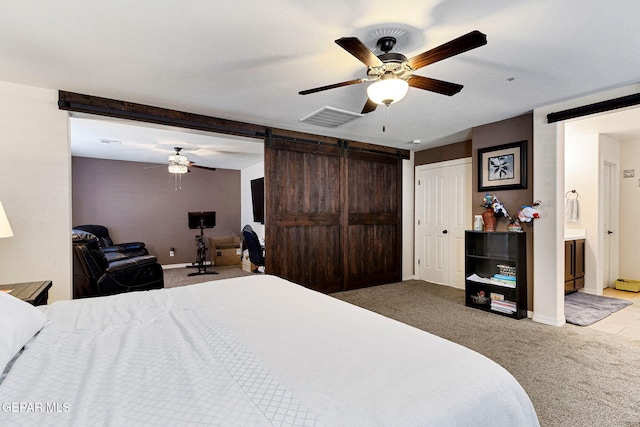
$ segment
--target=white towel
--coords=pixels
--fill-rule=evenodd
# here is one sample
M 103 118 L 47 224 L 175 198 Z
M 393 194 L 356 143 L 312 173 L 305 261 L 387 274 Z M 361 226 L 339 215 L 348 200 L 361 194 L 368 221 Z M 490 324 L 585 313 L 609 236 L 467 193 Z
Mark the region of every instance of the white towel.
M 578 202 L 577 198 L 567 198 L 565 206 L 565 222 L 578 222 Z

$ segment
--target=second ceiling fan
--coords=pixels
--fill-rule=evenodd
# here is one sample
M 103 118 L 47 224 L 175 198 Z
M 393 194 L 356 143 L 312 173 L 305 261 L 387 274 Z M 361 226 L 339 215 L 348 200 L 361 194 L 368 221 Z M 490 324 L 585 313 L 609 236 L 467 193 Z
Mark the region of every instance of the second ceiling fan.
M 301 91 L 298 93 L 304 95 L 345 86 L 371 81 L 375 82 L 367 88 L 368 98 L 362 110 L 362 114 L 374 111 L 378 105 L 389 105 L 400 100 L 406 94 L 408 87 L 412 87 L 451 96 L 459 92 L 463 87 L 462 85 L 412 74 L 414 71 L 431 64 L 476 48 L 485 45 L 487 41 L 486 35 L 476 30 L 446 43 L 408 59 L 400 53 L 391 52 L 396 43 L 396 38 L 388 36 L 380 38 L 376 44 L 384 54 L 376 55 L 356 37 L 344 37 L 334 41 L 340 46 L 367 66 L 367 78 L 361 78 Z
M 187 157 L 180 152 L 184 149 L 181 147 L 174 147 L 175 154 L 169 155 L 168 160 L 168 168 L 170 173 L 176 173 L 180 174 L 190 172 L 189 168 L 191 167 L 214 171 L 217 169 L 209 167 L 196 165 L 194 162 L 189 161 Z

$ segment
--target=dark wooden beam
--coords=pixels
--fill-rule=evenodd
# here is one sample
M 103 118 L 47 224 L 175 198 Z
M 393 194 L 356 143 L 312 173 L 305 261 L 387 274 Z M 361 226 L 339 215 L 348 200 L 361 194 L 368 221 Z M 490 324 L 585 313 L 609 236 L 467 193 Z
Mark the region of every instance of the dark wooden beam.
M 599 102 L 548 114 L 547 117 L 548 123 L 552 123 L 598 113 L 604 112 L 636 105 L 640 105 L 640 93 L 629 95 L 609 100 Z
M 129 102 L 63 91 L 59 91 L 58 109 L 143 122 L 193 129 L 228 135 L 233 135 L 265 139 L 270 131 L 267 127 L 253 124 L 174 110 Z M 303 142 L 320 143 L 344 147 L 345 142 L 337 138 L 281 129 L 271 129 L 271 137 Z M 355 141 L 347 141 L 346 143 L 350 150 L 371 152 L 396 156 L 408 160 L 410 152 L 406 150 Z
M 59 98 L 58 105 L 60 109 L 144 122 L 226 134 L 262 138 L 266 135 L 266 127 L 246 123 L 168 109 L 123 101 L 62 91 L 59 91 Z

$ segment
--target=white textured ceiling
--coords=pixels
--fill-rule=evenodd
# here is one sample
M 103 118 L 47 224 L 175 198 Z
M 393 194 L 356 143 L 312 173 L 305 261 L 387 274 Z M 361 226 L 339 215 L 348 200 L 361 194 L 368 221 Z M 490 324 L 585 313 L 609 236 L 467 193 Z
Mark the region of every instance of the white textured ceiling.
M 168 156 L 175 153 L 175 147 L 181 147 L 181 153 L 196 165 L 217 168 L 240 170 L 263 161 L 263 145 L 261 141 L 254 139 L 227 136 L 221 137 L 206 132 L 131 122 L 132 121 L 97 118 L 85 115 L 74 114 L 70 121 L 70 134 L 73 156 L 163 164 L 168 163 Z
M 472 127 L 520 115 L 541 106 L 638 82 L 640 67 L 640 1 L 622 0 L 608 3 L 579 0 L 483 0 L 364 1 L 356 0 L 185 1 L 151 0 L 94 2 L 80 1 L 0 0 L 0 80 L 40 87 L 77 92 L 235 120 L 415 150 L 467 139 Z M 333 42 L 342 36 L 356 36 L 368 44 L 380 32 L 399 28 L 407 34 L 402 53 L 410 57 L 476 29 L 488 35 L 487 45 L 420 69 L 417 74 L 465 85 L 459 94 L 449 97 L 412 88 L 406 98 L 386 111 L 384 107 L 332 130 L 297 121 L 325 105 L 359 113 L 366 99 L 366 83 L 303 96 L 297 91 L 365 76 L 365 66 Z M 97 130 L 94 138 L 124 139 L 115 134 L 103 135 Z M 166 143 L 157 135 L 158 142 L 148 143 L 149 149 Z M 424 142 L 418 146 L 407 143 L 417 138 Z M 78 150 L 78 141 L 72 140 L 73 151 Z M 198 145 L 207 145 L 209 141 L 199 140 Z M 91 132 L 72 130 L 72 134 Z
M 640 108 L 628 108 L 600 114 L 577 120 L 567 122 L 565 126 L 565 134 L 571 137 L 577 137 L 587 135 L 603 134 L 619 142 L 636 141 L 640 141 Z

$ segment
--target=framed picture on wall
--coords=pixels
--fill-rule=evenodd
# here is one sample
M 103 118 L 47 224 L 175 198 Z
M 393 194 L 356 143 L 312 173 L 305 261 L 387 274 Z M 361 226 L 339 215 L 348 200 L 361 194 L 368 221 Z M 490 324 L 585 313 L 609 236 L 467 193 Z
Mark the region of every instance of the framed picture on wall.
M 478 191 L 521 189 L 527 189 L 527 172 L 526 174 L 527 162 L 526 156 L 527 150 L 527 140 L 497 146 L 478 149 Z

